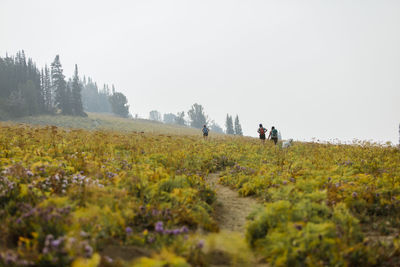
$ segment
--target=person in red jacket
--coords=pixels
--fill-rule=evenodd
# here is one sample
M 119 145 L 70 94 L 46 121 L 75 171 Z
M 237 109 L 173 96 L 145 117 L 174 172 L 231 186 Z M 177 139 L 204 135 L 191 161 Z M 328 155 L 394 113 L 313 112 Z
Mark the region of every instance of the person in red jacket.
M 260 124 L 259 123 L 259 128 L 257 132 L 259 133 L 259 137 L 262 141 L 263 143 L 265 142 L 267 129 L 262 126 L 264 125 Z

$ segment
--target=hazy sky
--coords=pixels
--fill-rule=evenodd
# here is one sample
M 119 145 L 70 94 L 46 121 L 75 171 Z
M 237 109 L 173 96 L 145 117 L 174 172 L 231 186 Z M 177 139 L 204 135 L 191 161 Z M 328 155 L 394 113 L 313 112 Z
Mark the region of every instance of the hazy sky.
M 255 136 L 259 122 L 269 128 L 274 124 L 282 133 L 283 137 L 309 141 L 312 137 L 324 140 L 338 138 L 342 140 L 361 139 L 398 142 L 398 130 L 400 119 L 400 0 L 291 1 L 243 0 L 183 0 L 179 1 L 159 0 L 126 1 L 30 0 L 0 0 L 0 55 L 13 54 L 22 49 L 41 66 L 52 61 L 59 53 L 66 75 L 72 75 L 74 63 L 78 64 L 81 73 L 90 76 L 99 83 L 114 83 L 117 90 L 127 95 L 131 113 L 147 118 L 150 110 L 156 109 L 163 113 L 185 111 L 195 102 L 202 104 L 209 116 L 222 126 L 227 113 L 239 116 L 245 134 Z

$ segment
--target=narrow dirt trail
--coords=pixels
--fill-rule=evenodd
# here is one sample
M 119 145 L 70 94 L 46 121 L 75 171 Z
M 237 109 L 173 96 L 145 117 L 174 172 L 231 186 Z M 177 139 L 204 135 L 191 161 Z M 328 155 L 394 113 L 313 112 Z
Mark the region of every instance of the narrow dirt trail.
M 219 175 L 214 173 L 207 176 L 207 182 L 216 190 L 217 194 L 216 216 L 217 221 L 221 230 L 225 230 L 239 232 L 244 234 L 245 230 L 246 221 L 246 217 L 252 212 L 258 203 L 255 199 L 248 197 L 240 197 L 236 191 L 232 190 L 228 187 L 222 185 L 218 183 Z

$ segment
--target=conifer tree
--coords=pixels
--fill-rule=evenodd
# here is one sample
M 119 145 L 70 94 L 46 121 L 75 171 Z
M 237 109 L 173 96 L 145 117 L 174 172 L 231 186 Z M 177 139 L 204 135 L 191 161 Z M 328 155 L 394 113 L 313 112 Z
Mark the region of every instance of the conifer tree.
M 78 72 L 78 68 L 76 64 L 75 66 L 74 76 L 73 78 L 71 87 L 71 91 L 72 97 L 71 96 L 72 102 L 71 100 L 73 114 L 79 116 L 88 116 L 84 113 L 83 108 L 81 94 L 82 87 L 79 79 Z
M 74 115 L 73 112 L 73 105 L 72 92 L 71 83 L 72 85 L 72 81 L 70 78 L 69 80 L 66 87 L 65 96 L 65 108 L 63 114 L 70 115 Z
M 241 124 L 240 124 L 238 115 L 236 115 L 234 125 L 235 135 L 238 135 L 243 136 L 243 134 Z
M 50 71 L 47 65 L 45 65 L 43 79 L 43 91 L 45 110 L 47 112 L 52 112 L 53 103 L 51 87 L 51 82 Z
M 227 115 L 225 125 L 226 129 L 226 133 L 229 134 L 233 134 L 235 133 L 234 131 L 233 124 L 232 115 L 231 117 L 228 113 Z
M 55 106 L 60 109 L 63 114 L 68 114 L 68 108 L 69 96 L 67 92 L 67 84 L 65 80 L 65 77 L 63 73 L 62 64 L 61 66 L 59 55 L 56 55 L 55 59 L 51 65 L 51 77 L 52 85 L 55 96 L 54 95 Z

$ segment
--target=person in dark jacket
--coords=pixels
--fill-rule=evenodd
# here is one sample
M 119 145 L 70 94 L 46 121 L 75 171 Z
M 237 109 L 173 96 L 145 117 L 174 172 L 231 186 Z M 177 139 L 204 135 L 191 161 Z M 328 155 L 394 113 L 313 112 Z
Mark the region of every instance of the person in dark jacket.
M 270 139 L 275 142 L 274 143 L 276 146 L 278 139 L 278 133 L 277 128 L 276 130 L 274 126 L 273 125 L 269 134 L 268 139 Z
M 202 130 L 203 134 L 203 138 L 206 139 L 208 138 L 209 129 L 205 126 L 207 125 L 204 125 Z

